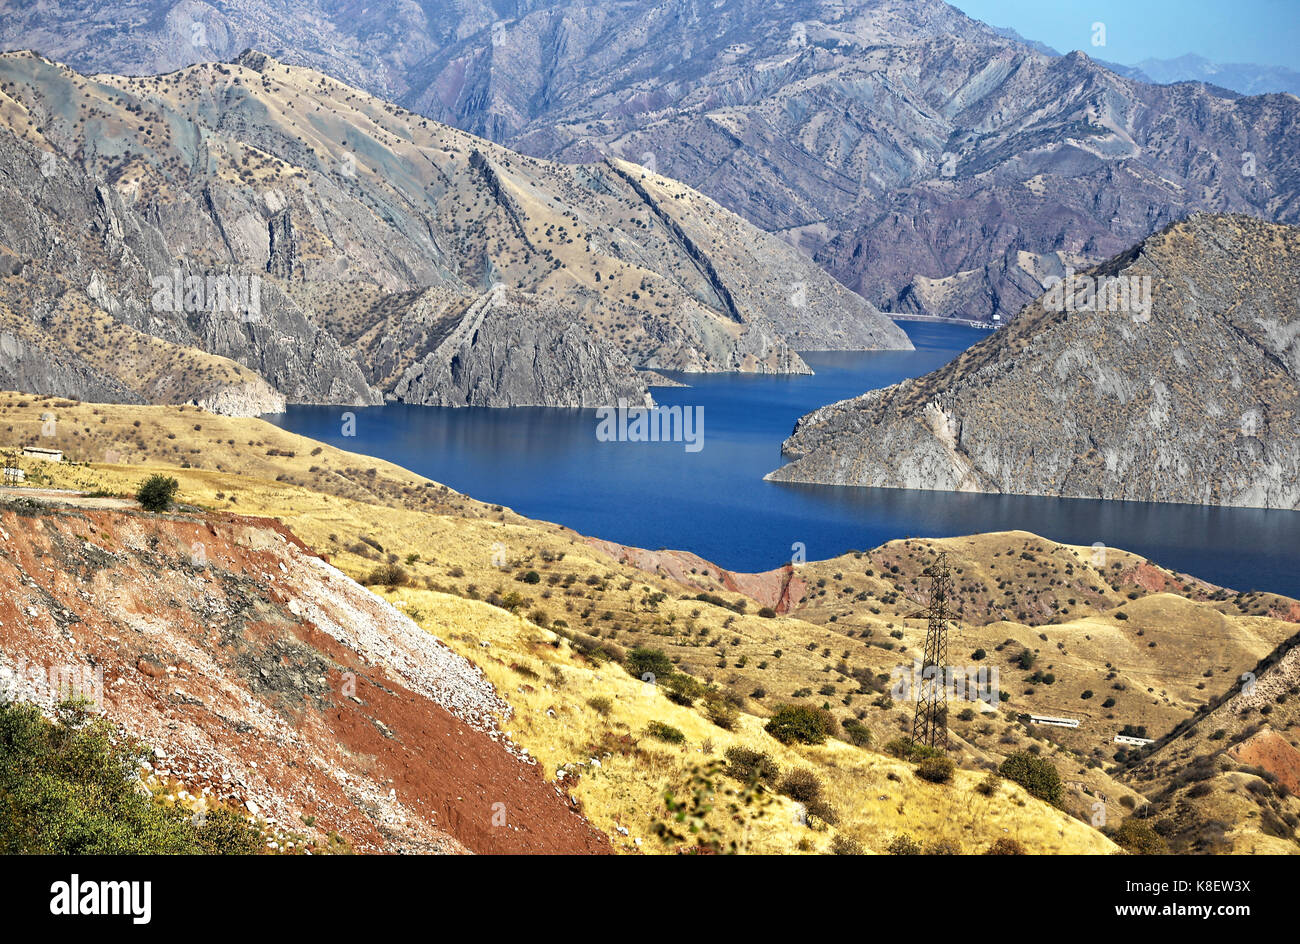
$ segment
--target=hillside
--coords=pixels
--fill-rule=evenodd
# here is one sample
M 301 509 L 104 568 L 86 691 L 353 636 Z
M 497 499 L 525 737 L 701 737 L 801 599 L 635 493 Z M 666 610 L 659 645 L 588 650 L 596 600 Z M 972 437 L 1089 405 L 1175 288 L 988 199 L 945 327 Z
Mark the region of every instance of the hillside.
M 693 848 L 692 841 L 659 832 L 672 821 L 665 794 L 689 795 L 698 776 L 709 777 L 720 803 L 729 792 L 744 809 L 745 782 L 717 774 L 730 747 L 741 746 L 767 754 L 781 777 L 808 769 L 822 782 L 824 805 L 810 818 L 773 784 L 762 789 L 745 816 L 712 815 L 702 841 L 753 852 L 826 852 L 834 846 L 881 852 L 904 833 L 927 845 L 982 853 L 998 838 L 1014 838 L 1030 852 L 1106 852 L 1111 842 L 1066 810 L 1049 807 L 1006 780 L 989 796 L 980 788 L 995 755 L 965 751 L 954 781 L 945 785 L 922 782 L 907 761 L 834 735 L 822 745 L 783 744 L 762 731 L 777 702 L 817 703 L 792 692 L 824 679 L 824 654 L 795 641 L 837 637 L 812 623 L 759 616 L 755 602 L 727 586 L 762 582 L 742 575 L 696 576 L 688 583 L 622 563 L 597 541 L 475 501 L 382 462 L 338 451 L 258 421 L 209 416 L 196 409 L 0 399 L 0 428 L 21 441 L 39 435 L 41 412 L 57 412 L 60 441 L 72 456 L 102 456 L 104 444 L 138 436 L 139 449 L 108 463 L 45 465 L 20 459 L 35 489 L 63 488 L 128 493 L 154 468 L 178 478 L 187 508 L 179 517 L 220 523 L 233 514 L 277 519 L 296 536 L 481 669 L 512 713 L 498 726 L 576 799 L 583 814 L 622 851 L 668 852 Z M 861 711 L 879 746 L 894 738 L 907 709 L 871 708 L 865 697 L 833 712 L 842 719 Z M 645 686 L 627 660 L 636 646 L 668 650 L 676 666 L 663 685 Z M 746 683 L 755 671 L 773 694 L 754 698 Z M 715 666 L 719 645 L 743 677 Z M 684 741 L 661 740 L 655 722 L 682 732 Z M 782 636 L 783 656 L 772 658 L 773 632 Z M 194 450 L 170 451 L 183 432 Z M 52 497 L 41 501 L 81 503 L 107 500 Z M 395 672 L 386 659 L 372 657 L 378 667 Z M 702 591 L 727 605 L 695 598 Z
M 194 402 L 245 415 L 277 410 L 285 401 L 371 404 L 391 399 L 450 406 L 600 406 L 624 398 L 643 403 L 648 380 L 634 368 L 807 372 L 795 349 L 909 348 L 903 332 L 797 252 L 686 187 L 622 160 L 578 169 L 533 159 L 420 117 L 313 71 L 250 52 L 233 64 L 204 64 L 153 77 L 87 76 L 25 52 L 0 58 L 0 382 L 35 392 L 128 402 Z
M 781 450 L 793 460 L 767 477 L 781 481 L 1279 508 L 1300 508 L 1300 328 L 1300 230 L 1238 216 L 1200 215 L 1167 228 L 1102 265 L 1078 274 L 1070 284 L 1049 288 L 1012 323 L 931 374 L 821 408 L 801 418 Z
M 56 414 L 58 443 L 75 462 L 55 466 L 19 459 L 35 487 L 130 493 L 152 468 L 178 477 L 183 498 L 217 519 L 233 514 L 274 518 L 345 573 L 364 582 L 485 673 L 514 714 L 500 727 L 572 790 L 584 813 L 620 850 L 671 851 L 677 844 L 651 840 L 664 815 L 663 792 L 684 790 L 694 765 L 723 762 L 727 747 L 739 745 L 767 752 L 783 771 L 807 766 L 823 780 L 837 824 L 798 828 L 788 797 L 768 796 L 776 812 L 719 825 L 721 842 L 770 851 L 825 850 L 840 835 L 880 852 L 900 834 L 954 842 L 964 851 L 981 851 L 1006 829 L 1030 850 L 1102 848 L 1090 823 L 1101 801 L 1112 826 L 1153 800 L 1124 774 L 1124 762 L 1143 753 L 1113 742 L 1116 734 L 1137 728 L 1158 739 L 1183 724 L 1295 633 L 1300 604 L 1277 596 L 1222 590 L 1117 549 L 1069 548 L 1023 532 L 900 542 L 772 574 L 732 574 L 689 554 L 619 547 L 480 503 L 382 461 L 341 452 L 258 421 L 213 416 L 190 409 L 84 404 L 0 394 L 0 425 L 11 444 L 40 443 L 43 413 Z M 954 706 L 949 720 L 960 770 L 957 791 L 917 781 L 885 747 L 910 730 L 911 704 L 893 690 L 922 648 L 928 583 L 920 574 L 936 550 L 948 550 L 957 580 L 961 618 L 950 645 L 955 664 L 996 668 L 1004 697 L 995 711 Z M 995 802 L 976 790 L 985 772 L 1018 750 L 1037 753 L 1055 766 L 1064 785 L 1059 810 L 1046 815 L 1007 781 Z M 781 745 L 761 729 L 782 703 L 828 707 L 843 730 L 823 746 Z M 682 679 L 648 689 L 623 665 L 636 648 L 662 651 Z M 1081 719 L 1076 730 L 1026 724 L 1030 713 Z M 666 724 L 686 735 L 680 746 L 650 737 L 651 721 Z M 1046 828 L 1060 816 L 1066 837 Z
M 966 16 L 941 0 L 813 0 L 776 4 L 729 0 L 705 6 L 683 0 L 639 0 L 616 4 L 555 0 L 503 5 L 489 2 L 341 5 L 312 0 L 232 0 L 219 6 L 140 0 L 106 6 L 98 0 L 73 0 L 53 10 L 14 10 L 0 27 L 4 48 L 31 48 L 93 72 L 164 73 L 199 61 L 228 60 L 250 45 L 323 71 L 418 112 L 533 155 L 583 164 L 611 155 L 648 163 L 803 250 L 834 276 L 883 310 L 1008 320 L 1037 295 L 1043 277 L 1101 261 L 1193 211 L 1240 212 L 1291 224 L 1297 220 L 1297 98 L 1283 93 L 1248 97 L 1200 82 L 1161 86 L 1120 75 L 1078 51 L 1058 56 Z
M 1148 755 L 1132 763 L 1124 778 L 1159 804 L 1151 811 L 1154 828 L 1177 852 L 1258 854 L 1293 853 L 1296 831 L 1300 824 L 1300 726 L 1295 697 L 1300 694 L 1300 637 L 1293 636 L 1253 667 L 1189 721 L 1180 725 Z

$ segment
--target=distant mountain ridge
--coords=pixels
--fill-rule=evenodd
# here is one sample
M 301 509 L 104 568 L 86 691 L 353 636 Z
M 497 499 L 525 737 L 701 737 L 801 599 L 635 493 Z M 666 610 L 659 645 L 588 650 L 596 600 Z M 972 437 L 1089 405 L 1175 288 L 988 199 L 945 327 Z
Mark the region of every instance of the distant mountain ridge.
M 1300 228 L 1267 224 L 1245 216 L 1199 215 L 1168 228 L 1107 262 L 1050 289 L 1007 326 L 931 374 L 821 408 L 801 418 L 781 449 L 793 460 L 767 477 L 777 481 L 1300 509 Z
M 650 376 L 634 368 L 807 372 L 796 349 L 911 348 L 903 331 L 792 248 L 681 185 L 618 159 L 578 168 L 540 161 L 417 116 L 322 75 L 250 51 L 234 64 L 203 64 L 158 77 L 85 76 L 28 53 L 0 55 L 0 267 L 0 386 L 102 400 L 193 402 L 241 412 L 267 412 L 290 402 L 373 404 L 389 399 L 448 406 L 592 406 L 644 401 Z
M 233 0 L 219 8 L 151 0 L 129 0 L 110 9 L 98 0 L 73 0 L 47 12 L 15 11 L 0 28 L 0 42 L 38 48 L 92 71 L 159 72 L 198 60 L 230 59 L 248 45 L 328 72 L 414 110 L 537 156 L 581 163 L 612 155 L 647 165 L 698 190 L 812 256 L 826 271 L 884 311 L 1006 320 L 1039 293 L 1043 278 L 1104 259 L 1193 211 L 1242 212 L 1280 222 L 1298 222 L 1297 102 L 1286 95 L 1249 98 L 1200 85 L 1152 85 L 1121 76 L 1078 52 L 1056 58 L 1038 46 L 975 21 L 939 0 L 811 0 L 775 5 L 749 0 L 641 0 L 615 5 L 556 0 L 509 3 L 374 3 L 360 9 L 312 0 Z

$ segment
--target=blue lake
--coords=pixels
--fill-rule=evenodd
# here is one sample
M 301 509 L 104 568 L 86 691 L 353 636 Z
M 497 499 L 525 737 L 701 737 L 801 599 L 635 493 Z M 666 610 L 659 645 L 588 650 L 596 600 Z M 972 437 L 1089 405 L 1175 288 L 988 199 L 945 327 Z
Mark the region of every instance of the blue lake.
M 486 502 L 504 504 L 529 517 L 561 523 L 585 534 L 645 548 L 685 548 L 734 571 L 764 571 L 789 561 L 794 543 L 803 543 L 810 561 L 904 537 L 956 535 L 1017 528 L 1070 544 L 1102 543 L 1145 555 L 1156 562 L 1235 589 L 1261 589 L 1300 597 L 1300 512 L 769 483 L 761 477 L 784 462 L 778 449 L 798 417 L 816 407 L 936 369 L 987 332 L 960 326 L 904 322 L 915 352 L 815 353 L 804 355 L 816 376 L 671 374 L 691 387 L 654 389 L 661 406 L 703 407 L 703 449 L 690 453 L 681 442 L 600 442 L 596 435 L 598 420 L 595 410 L 524 408 L 508 410 L 435 408 L 396 404 L 355 410 L 355 436 L 343 436 L 342 407 L 290 406 L 286 414 L 266 418 L 284 428 L 339 447 L 391 461 Z

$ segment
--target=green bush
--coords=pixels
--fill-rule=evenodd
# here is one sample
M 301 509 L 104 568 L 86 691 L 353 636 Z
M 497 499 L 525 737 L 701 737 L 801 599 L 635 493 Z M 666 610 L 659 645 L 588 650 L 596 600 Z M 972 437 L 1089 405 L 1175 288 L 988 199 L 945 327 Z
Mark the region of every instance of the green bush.
M 593 696 L 587 700 L 587 705 L 603 717 L 607 717 L 611 712 L 613 708 L 613 702 L 608 696 Z
M 778 707 L 765 726 L 765 730 L 772 736 L 784 744 L 796 743 L 823 744 L 836 724 L 833 717 L 827 710 L 808 706 L 784 704 Z
M 662 650 L 645 647 L 636 647 L 628 652 L 625 665 L 628 672 L 639 679 L 649 672 L 654 675 L 656 679 L 669 677 L 673 674 L 674 668 L 670 659 Z
M 248 854 L 261 850 L 261 836 L 239 815 L 219 809 L 196 821 L 182 808 L 166 806 L 138 787 L 136 774 L 145 751 L 141 744 L 118 738 L 112 724 L 92 716 L 87 702 L 70 700 L 57 707 L 54 721 L 48 720 L 35 705 L 0 702 L 0 854 L 109 855 L 134 854 Z
M 1032 795 L 1055 805 L 1060 804 L 1062 788 L 1058 772 L 1050 762 L 1026 752 L 1018 752 L 1009 756 L 1000 767 L 999 771 L 1004 778 L 1018 783 Z
M 842 727 L 850 743 L 863 747 L 870 746 L 872 739 L 871 729 L 856 719 L 850 718 L 843 722 Z
M 725 730 L 734 730 L 739 720 L 739 713 L 738 708 L 722 698 L 712 698 L 705 703 L 704 713 L 713 724 Z
M 685 734 L 678 729 L 666 723 L 658 721 L 651 721 L 647 726 L 645 733 L 648 736 L 667 743 L 680 744 L 686 740 Z
M 1129 853 L 1140 855 L 1158 855 L 1167 851 L 1165 843 L 1148 822 L 1132 817 L 1125 819 L 1113 837 L 1115 842 Z
M 918 766 L 916 772 L 919 777 L 933 783 L 947 783 L 952 780 L 955 769 L 955 763 L 949 758 L 945 756 L 936 756 L 923 759 Z
M 177 479 L 159 474 L 153 474 L 139 488 L 136 494 L 136 499 L 144 510 L 154 512 L 162 512 L 168 510 L 174 501 L 179 485 Z
M 779 774 L 779 768 L 768 753 L 739 746 L 732 746 L 726 750 L 724 755 L 727 762 L 726 773 L 737 780 L 751 785 L 766 784 L 770 785 L 775 782 Z

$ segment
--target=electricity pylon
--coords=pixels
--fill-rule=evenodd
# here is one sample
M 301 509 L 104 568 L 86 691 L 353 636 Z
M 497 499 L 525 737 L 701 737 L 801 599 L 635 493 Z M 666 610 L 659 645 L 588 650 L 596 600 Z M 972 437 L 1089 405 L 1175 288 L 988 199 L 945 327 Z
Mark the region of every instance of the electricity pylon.
M 946 751 L 948 747 L 947 716 L 947 682 L 946 677 L 948 657 L 947 632 L 951 618 L 948 606 L 952 588 L 946 552 L 940 552 L 937 559 L 923 574 L 932 580 L 924 658 L 913 724 L 911 741 L 913 746 L 920 744 Z

